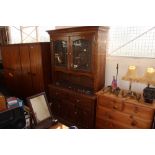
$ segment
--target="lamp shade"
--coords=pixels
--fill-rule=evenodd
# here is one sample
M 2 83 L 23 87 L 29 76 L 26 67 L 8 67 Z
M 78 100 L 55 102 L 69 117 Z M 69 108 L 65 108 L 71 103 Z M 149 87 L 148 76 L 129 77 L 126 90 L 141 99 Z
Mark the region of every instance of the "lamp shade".
M 142 83 L 155 85 L 155 69 L 151 67 L 148 67 L 145 72 L 143 77 L 139 79 L 139 82 Z
M 132 65 L 133 66 L 129 66 L 127 71 L 126 75 L 122 77 L 122 80 L 131 81 L 136 81 L 137 79 L 137 71 L 136 66 Z

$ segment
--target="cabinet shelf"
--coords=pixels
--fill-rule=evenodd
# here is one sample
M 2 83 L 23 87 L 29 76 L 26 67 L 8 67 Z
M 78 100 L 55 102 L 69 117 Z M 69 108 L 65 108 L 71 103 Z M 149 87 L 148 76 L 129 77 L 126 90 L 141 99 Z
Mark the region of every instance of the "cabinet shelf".
M 57 71 L 65 73 L 74 75 L 79 76 L 86 76 L 92 79 L 95 77 L 90 73 L 84 72 L 72 71 L 61 68 L 59 68 L 55 67 L 54 70 L 54 71 L 58 72 Z

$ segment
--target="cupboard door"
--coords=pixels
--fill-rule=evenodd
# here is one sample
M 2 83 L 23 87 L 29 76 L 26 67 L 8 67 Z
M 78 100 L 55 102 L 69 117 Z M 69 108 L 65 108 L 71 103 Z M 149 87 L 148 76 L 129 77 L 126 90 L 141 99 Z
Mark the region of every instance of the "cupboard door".
M 60 117 L 60 111 L 61 106 L 60 102 L 61 104 L 60 100 L 58 100 L 54 98 L 52 100 L 52 109 L 51 109 L 54 116 L 56 117 Z
M 20 71 L 16 71 L 7 69 L 4 69 L 4 76 L 6 85 L 11 94 L 17 96 L 21 95 L 21 94 L 23 87 L 21 85 L 22 82 L 20 76 Z
M 17 45 L 9 45 L 11 46 L 6 46 L 2 47 L 2 51 L 3 65 L 5 69 L 16 70 L 21 71 L 20 60 L 19 50 L 19 46 Z
M 62 118 L 64 118 L 67 122 L 68 123 L 70 124 L 68 125 L 75 125 L 75 109 L 74 111 L 75 107 L 74 103 L 72 103 L 67 100 L 62 100 L 63 106 L 63 110 L 62 108 L 63 112 Z
M 88 110 L 83 108 L 82 106 L 76 105 L 75 108 L 75 117 L 76 115 L 75 124 L 79 127 L 77 128 L 82 128 L 86 129 L 91 128 L 91 121 L 90 123 L 91 117 L 91 112 Z
M 23 96 L 26 97 L 31 96 L 33 94 L 32 91 L 33 90 L 32 87 L 31 71 L 30 65 L 30 61 L 29 48 L 27 45 L 21 45 L 20 48 L 21 63 L 22 73 L 22 82 L 23 80 L 22 84 L 23 86 L 21 87 L 25 88 L 21 91 L 23 91 Z
M 71 38 L 71 52 L 72 50 L 71 59 L 71 69 L 74 70 L 79 71 L 90 72 L 92 71 L 93 55 L 93 49 L 92 45 L 93 39 L 93 35 L 90 34 L 90 35 L 73 36 Z
M 33 89 L 34 91 L 33 92 L 34 94 L 39 93 L 43 91 L 44 91 L 44 84 L 43 77 L 42 62 L 42 54 L 40 45 L 36 44 L 32 44 L 34 45 L 29 45 L 30 53 L 30 62 L 31 70 L 31 74 Z
M 68 53 L 69 55 L 68 50 L 68 38 L 66 37 L 57 37 L 59 38 L 55 38 L 52 40 L 53 42 L 52 41 L 53 45 L 53 54 L 54 62 L 54 66 L 57 67 L 67 68 L 68 64 Z
M 10 92 L 14 95 L 19 96 L 21 93 L 22 88 L 21 85 L 22 81 L 20 77 L 21 75 L 21 68 L 20 61 L 19 46 L 17 45 L 11 45 L 7 46 L 3 46 L 2 49 L 2 54 L 4 70 L 4 76 L 7 87 Z

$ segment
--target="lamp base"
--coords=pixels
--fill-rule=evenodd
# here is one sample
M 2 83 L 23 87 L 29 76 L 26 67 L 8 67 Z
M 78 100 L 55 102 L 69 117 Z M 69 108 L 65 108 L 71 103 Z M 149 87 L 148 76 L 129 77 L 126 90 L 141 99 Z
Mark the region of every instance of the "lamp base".
M 128 91 L 124 90 L 125 91 L 122 91 L 121 95 L 123 96 L 121 97 L 128 98 L 129 98 L 137 100 L 139 102 L 141 98 L 141 94 L 137 93 L 133 91 L 129 90 Z
M 155 98 L 155 88 L 146 87 L 145 89 L 144 87 L 143 93 L 144 101 L 147 103 L 153 103 L 153 101 Z

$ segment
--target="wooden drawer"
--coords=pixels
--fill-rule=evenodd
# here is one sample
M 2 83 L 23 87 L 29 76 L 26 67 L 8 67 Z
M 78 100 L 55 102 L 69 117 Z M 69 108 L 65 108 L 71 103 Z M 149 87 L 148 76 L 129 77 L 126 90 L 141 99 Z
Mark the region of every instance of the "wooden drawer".
M 72 95 L 70 98 L 70 100 L 74 103 L 81 106 L 85 109 L 91 109 L 95 102 L 96 101 L 85 97 L 76 95 L 76 96 L 73 97 Z
M 154 109 L 140 105 L 140 102 L 139 105 L 134 104 L 130 102 L 125 102 L 125 104 L 123 112 L 132 115 L 130 116 L 135 116 L 145 120 L 153 120 L 154 114 Z
M 124 108 L 124 100 L 122 99 L 109 96 L 100 95 L 99 97 L 98 95 L 97 102 L 99 106 L 102 106 L 110 109 L 119 110 L 117 111 L 122 111 Z
M 50 96 L 51 100 L 53 98 L 60 99 L 58 100 L 63 99 L 67 99 L 68 98 L 68 94 L 59 89 L 58 89 L 54 87 L 51 87 L 49 88 L 50 92 Z
M 101 107 L 97 107 L 97 120 L 96 120 L 97 122 L 99 117 L 100 119 L 104 120 L 117 122 L 123 124 L 128 128 L 151 128 L 152 124 L 152 120 L 148 121 L 141 119 L 138 117 L 131 115 L 123 113 L 118 111 L 114 111 L 106 108 Z
M 98 118 L 97 117 L 96 124 L 96 128 L 99 129 L 124 129 L 128 127 L 126 126 L 125 126 L 119 123 L 104 119 Z
M 66 100 L 71 103 L 81 106 L 85 109 L 90 110 L 93 108 L 94 108 L 96 101 L 96 97 L 89 97 L 79 94 L 78 94 L 71 92 L 68 90 L 61 89 L 53 86 L 50 86 L 49 88 L 50 92 L 50 96 L 51 100 L 53 99 L 62 100 Z

